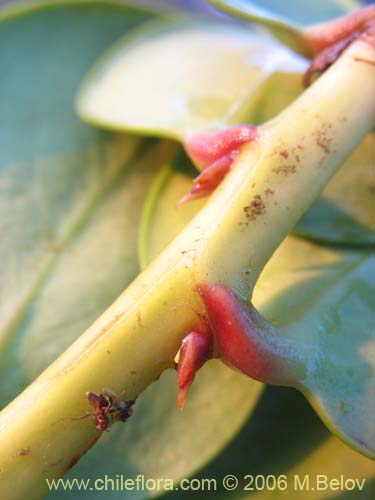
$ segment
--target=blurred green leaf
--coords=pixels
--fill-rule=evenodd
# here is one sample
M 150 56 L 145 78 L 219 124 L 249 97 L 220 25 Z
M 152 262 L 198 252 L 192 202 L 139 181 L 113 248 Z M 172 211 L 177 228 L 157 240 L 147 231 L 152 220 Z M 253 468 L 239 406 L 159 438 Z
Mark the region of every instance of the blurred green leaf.
M 177 206 L 177 202 L 189 190 L 194 170 L 187 158 L 181 155 L 175 162 L 162 167 L 154 181 L 144 206 L 139 234 L 139 239 L 138 243 L 140 264 L 143 269 L 173 240 L 206 202 L 205 198 L 197 200 L 193 203 L 188 203 L 179 208 Z
M 137 258 L 127 242 L 135 239 L 138 221 L 138 215 L 129 209 L 135 202 L 140 204 L 155 172 L 146 159 L 155 156 L 159 164 L 172 157 L 174 145 L 148 142 L 139 139 L 99 132 L 81 123 L 74 114 L 73 98 L 83 74 L 103 49 L 121 33 L 151 16 L 137 9 L 96 2 L 63 5 L 38 6 L 3 18 L 0 24 L 0 63 L 2 70 L 0 85 L 0 202 L 2 242 L 1 247 L 0 318 L 1 383 L 1 400 L 3 404 L 11 399 L 66 347 L 113 299 L 138 272 Z
M 222 500 L 285 500 L 306 498 L 310 500 L 370 500 L 373 496 L 375 481 L 374 461 L 358 454 L 328 432 L 302 395 L 293 389 L 268 386 L 264 392 L 255 410 L 242 430 L 225 450 L 199 473 L 197 479 L 216 479 L 217 488 L 199 494 L 209 499 Z M 329 479 L 351 478 L 360 480 L 365 479 L 363 492 L 357 488 L 351 491 L 334 491 L 329 488 L 320 490 L 316 487 L 316 479 L 319 474 Z M 278 488 L 272 489 L 273 484 L 272 477 L 267 481 L 271 489 L 262 488 L 262 477 L 259 478 L 260 490 L 245 491 L 246 486 L 250 486 L 250 475 L 254 477 L 253 488 L 256 476 L 277 476 L 276 479 L 285 474 L 287 487 L 284 491 Z M 239 486 L 233 491 L 224 490 L 223 479 L 227 474 L 235 474 L 239 481 Z M 167 496 L 165 500 L 184 500 L 195 497 L 192 493 L 178 491 Z M 310 490 L 299 490 L 296 476 L 302 483 L 306 475 L 309 479 Z
M 275 0 L 207 0 L 216 7 L 232 15 L 264 26 L 268 29 L 285 44 L 294 50 L 299 53 L 304 53 L 304 46 L 301 40 L 300 33 L 304 26 L 322 22 L 343 15 L 349 11 L 359 7 L 361 4 L 356 0 L 316 0 L 313 2 L 302 2 L 299 0 L 287 0 L 283 1 Z
M 371 300 L 375 293 L 375 258 L 366 252 L 345 252 L 317 246 L 299 239 L 288 237 L 279 248 L 265 268 L 255 289 L 253 299 L 254 303 L 269 321 L 281 327 L 281 334 L 292 355 L 296 355 L 304 364 L 306 372 L 295 384 L 307 397 L 328 427 L 351 446 L 375 458 L 375 422 L 372 417 L 375 409 L 375 317 Z
M 358 8 L 361 4 L 356 0 L 316 0 L 313 2 L 306 2 L 304 3 L 299 0 L 286 0 L 281 2 L 278 0 L 209 0 L 209 2 L 221 8 L 242 16 L 251 20 L 257 16 L 277 20 L 281 20 L 287 23 L 299 25 L 309 25 L 326 21 L 333 18 L 343 15 L 352 9 Z
M 304 67 L 304 62 L 265 34 L 238 25 L 208 21 L 189 21 L 171 18 L 164 21 L 151 23 L 121 40 L 102 57 L 85 78 L 77 98 L 77 110 L 82 119 L 101 127 L 119 130 L 132 130 L 142 133 L 172 137 L 182 140 L 192 133 L 206 129 L 219 128 L 251 119 L 254 107 L 264 93 L 264 87 L 269 85 L 269 79 L 278 72 L 291 73 L 291 87 L 299 93 L 302 89 L 300 74 Z

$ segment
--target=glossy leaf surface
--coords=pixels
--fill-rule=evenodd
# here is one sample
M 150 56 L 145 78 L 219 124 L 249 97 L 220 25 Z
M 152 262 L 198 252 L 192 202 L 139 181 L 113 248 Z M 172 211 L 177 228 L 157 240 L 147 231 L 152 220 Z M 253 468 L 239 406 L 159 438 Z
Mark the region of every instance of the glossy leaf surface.
M 341 16 L 349 11 L 359 7 L 361 5 L 355 0 L 320 0 L 312 2 L 302 2 L 298 0 L 290 0 L 281 2 L 277 0 L 209 0 L 214 6 L 232 15 L 264 26 L 268 29 L 285 44 L 297 52 L 304 53 L 304 47 L 300 37 L 300 33 L 304 26 L 323 22 L 333 18 Z
M 296 381 L 296 387 L 305 393 L 327 426 L 350 445 L 375 458 L 375 424 L 372 417 L 375 406 L 375 366 L 374 361 L 375 337 L 375 318 L 372 306 L 372 298 L 375 292 L 375 260 L 372 255 L 360 252 L 344 252 L 332 250 L 289 237 L 281 246 L 267 265 L 255 289 L 254 302 L 268 320 L 282 327 L 283 338 L 306 366 L 302 379 Z
M 169 19 L 162 23 L 151 23 L 148 28 L 143 27 L 118 43 L 100 59 L 84 80 L 77 98 L 77 109 L 80 116 L 86 121 L 105 128 L 121 130 L 134 130 L 138 132 L 172 137 L 182 140 L 187 136 L 201 130 L 219 128 L 253 119 L 253 107 L 264 93 L 269 77 L 277 72 L 300 74 L 304 67 L 304 62 L 264 34 L 229 23 L 186 21 Z M 291 88 L 302 90 L 300 78 Z
M 374 462 L 352 450 L 326 429 L 304 397 L 293 389 L 274 387 L 267 387 L 254 412 L 244 428 L 221 454 L 199 473 L 198 479 L 211 478 L 217 480 L 217 491 L 204 491 L 205 498 L 220 500 L 269 500 L 274 498 L 285 500 L 307 498 L 313 500 L 359 500 L 372 498 L 375 481 Z M 352 490 L 324 488 L 324 480 L 341 480 L 341 478 L 357 480 L 363 482 L 361 491 L 356 485 Z M 223 479 L 229 472 L 238 478 L 238 487 L 231 492 L 223 488 Z M 165 497 L 169 500 L 185 500 L 188 496 L 181 491 Z M 309 484 L 305 490 L 299 487 L 307 478 Z M 320 490 L 316 485 L 321 476 Z

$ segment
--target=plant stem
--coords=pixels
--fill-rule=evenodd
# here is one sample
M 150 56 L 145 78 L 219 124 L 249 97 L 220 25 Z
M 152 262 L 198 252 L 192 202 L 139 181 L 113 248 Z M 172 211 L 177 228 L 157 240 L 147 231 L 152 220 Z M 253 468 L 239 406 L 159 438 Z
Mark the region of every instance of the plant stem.
M 232 170 L 200 213 L 148 269 L 144 271 L 106 312 L 50 367 L 0 414 L 0 489 L 7 500 L 23 498 L 38 499 L 48 491 L 45 479 L 61 476 L 87 451 L 100 436 L 90 418 L 74 420 L 91 410 L 84 393 L 88 391 L 98 392 L 105 386 L 116 392 L 120 399 L 134 399 L 167 368 L 171 367 L 183 337 L 204 310 L 201 300 L 195 289 L 197 283 L 221 283 L 233 288 L 245 298 L 249 298 L 261 270 L 279 244 L 315 198 L 346 157 L 373 127 L 375 99 L 373 88 L 374 67 L 362 60 L 374 61 L 372 48 L 364 41 L 356 41 L 326 73 L 297 100 L 275 119 L 259 128 L 260 139 L 244 147 Z

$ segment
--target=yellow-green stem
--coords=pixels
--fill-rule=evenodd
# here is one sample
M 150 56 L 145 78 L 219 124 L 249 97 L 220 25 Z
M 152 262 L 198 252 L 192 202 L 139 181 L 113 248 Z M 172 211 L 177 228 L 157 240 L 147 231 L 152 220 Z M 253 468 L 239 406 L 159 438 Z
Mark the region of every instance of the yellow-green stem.
M 375 98 L 371 85 L 374 75 L 374 66 L 356 59 L 374 60 L 372 50 L 366 43 L 358 41 L 309 89 L 276 119 L 260 128 L 260 140 L 245 147 L 231 172 L 201 212 L 166 250 L 72 346 L 29 387 L 0 414 L 0 491 L 7 500 L 24 498 L 39 500 L 47 490 L 46 478 L 60 477 L 99 437 L 91 419 L 73 420 L 90 410 L 85 395 L 86 391 L 99 392 L 102 387 L 108 387 L 124 399 L 136 397 L 172 363 L 182 338 L 202 310 L 202 304 L 194 288 L 197 283 L 221 282 L 234 288 L 245 297 L 249 297 L 259 273 L 278 245 L 350 152 L 372 128 Z

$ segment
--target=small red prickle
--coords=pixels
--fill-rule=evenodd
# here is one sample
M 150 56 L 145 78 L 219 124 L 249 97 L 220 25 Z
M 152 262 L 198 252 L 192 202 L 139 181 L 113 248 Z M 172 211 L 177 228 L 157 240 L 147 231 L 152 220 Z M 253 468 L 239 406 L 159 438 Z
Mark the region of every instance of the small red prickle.
M 197 370 L 202 367 L 205 362 L 213 356 L 213 347 L 212 336 L 207 321 L 202 320 L 195 324 L 195 325 L 185 337 L 181 345 L 180 354 L 177 371 L 178 375 L 177 378 L 179 390 L 177 401 L 179 409 L 183 409 L 188 391 L 195 377 Z
M 240 125 L 216 132 L 212 131 L 207 131 L 199 133 L 186 140 L 185 147 L 187 153 L 197 167 L 202 173 L 195 179 L 193 188 L 179 201 L 178 207 L 189 201 L 208 195 L 219 185 L 230 169 L 232 164 L 238 156 L 242 145 L 248 142 L 254 141 L 259 136 L 256 127 L 249 125 Z

